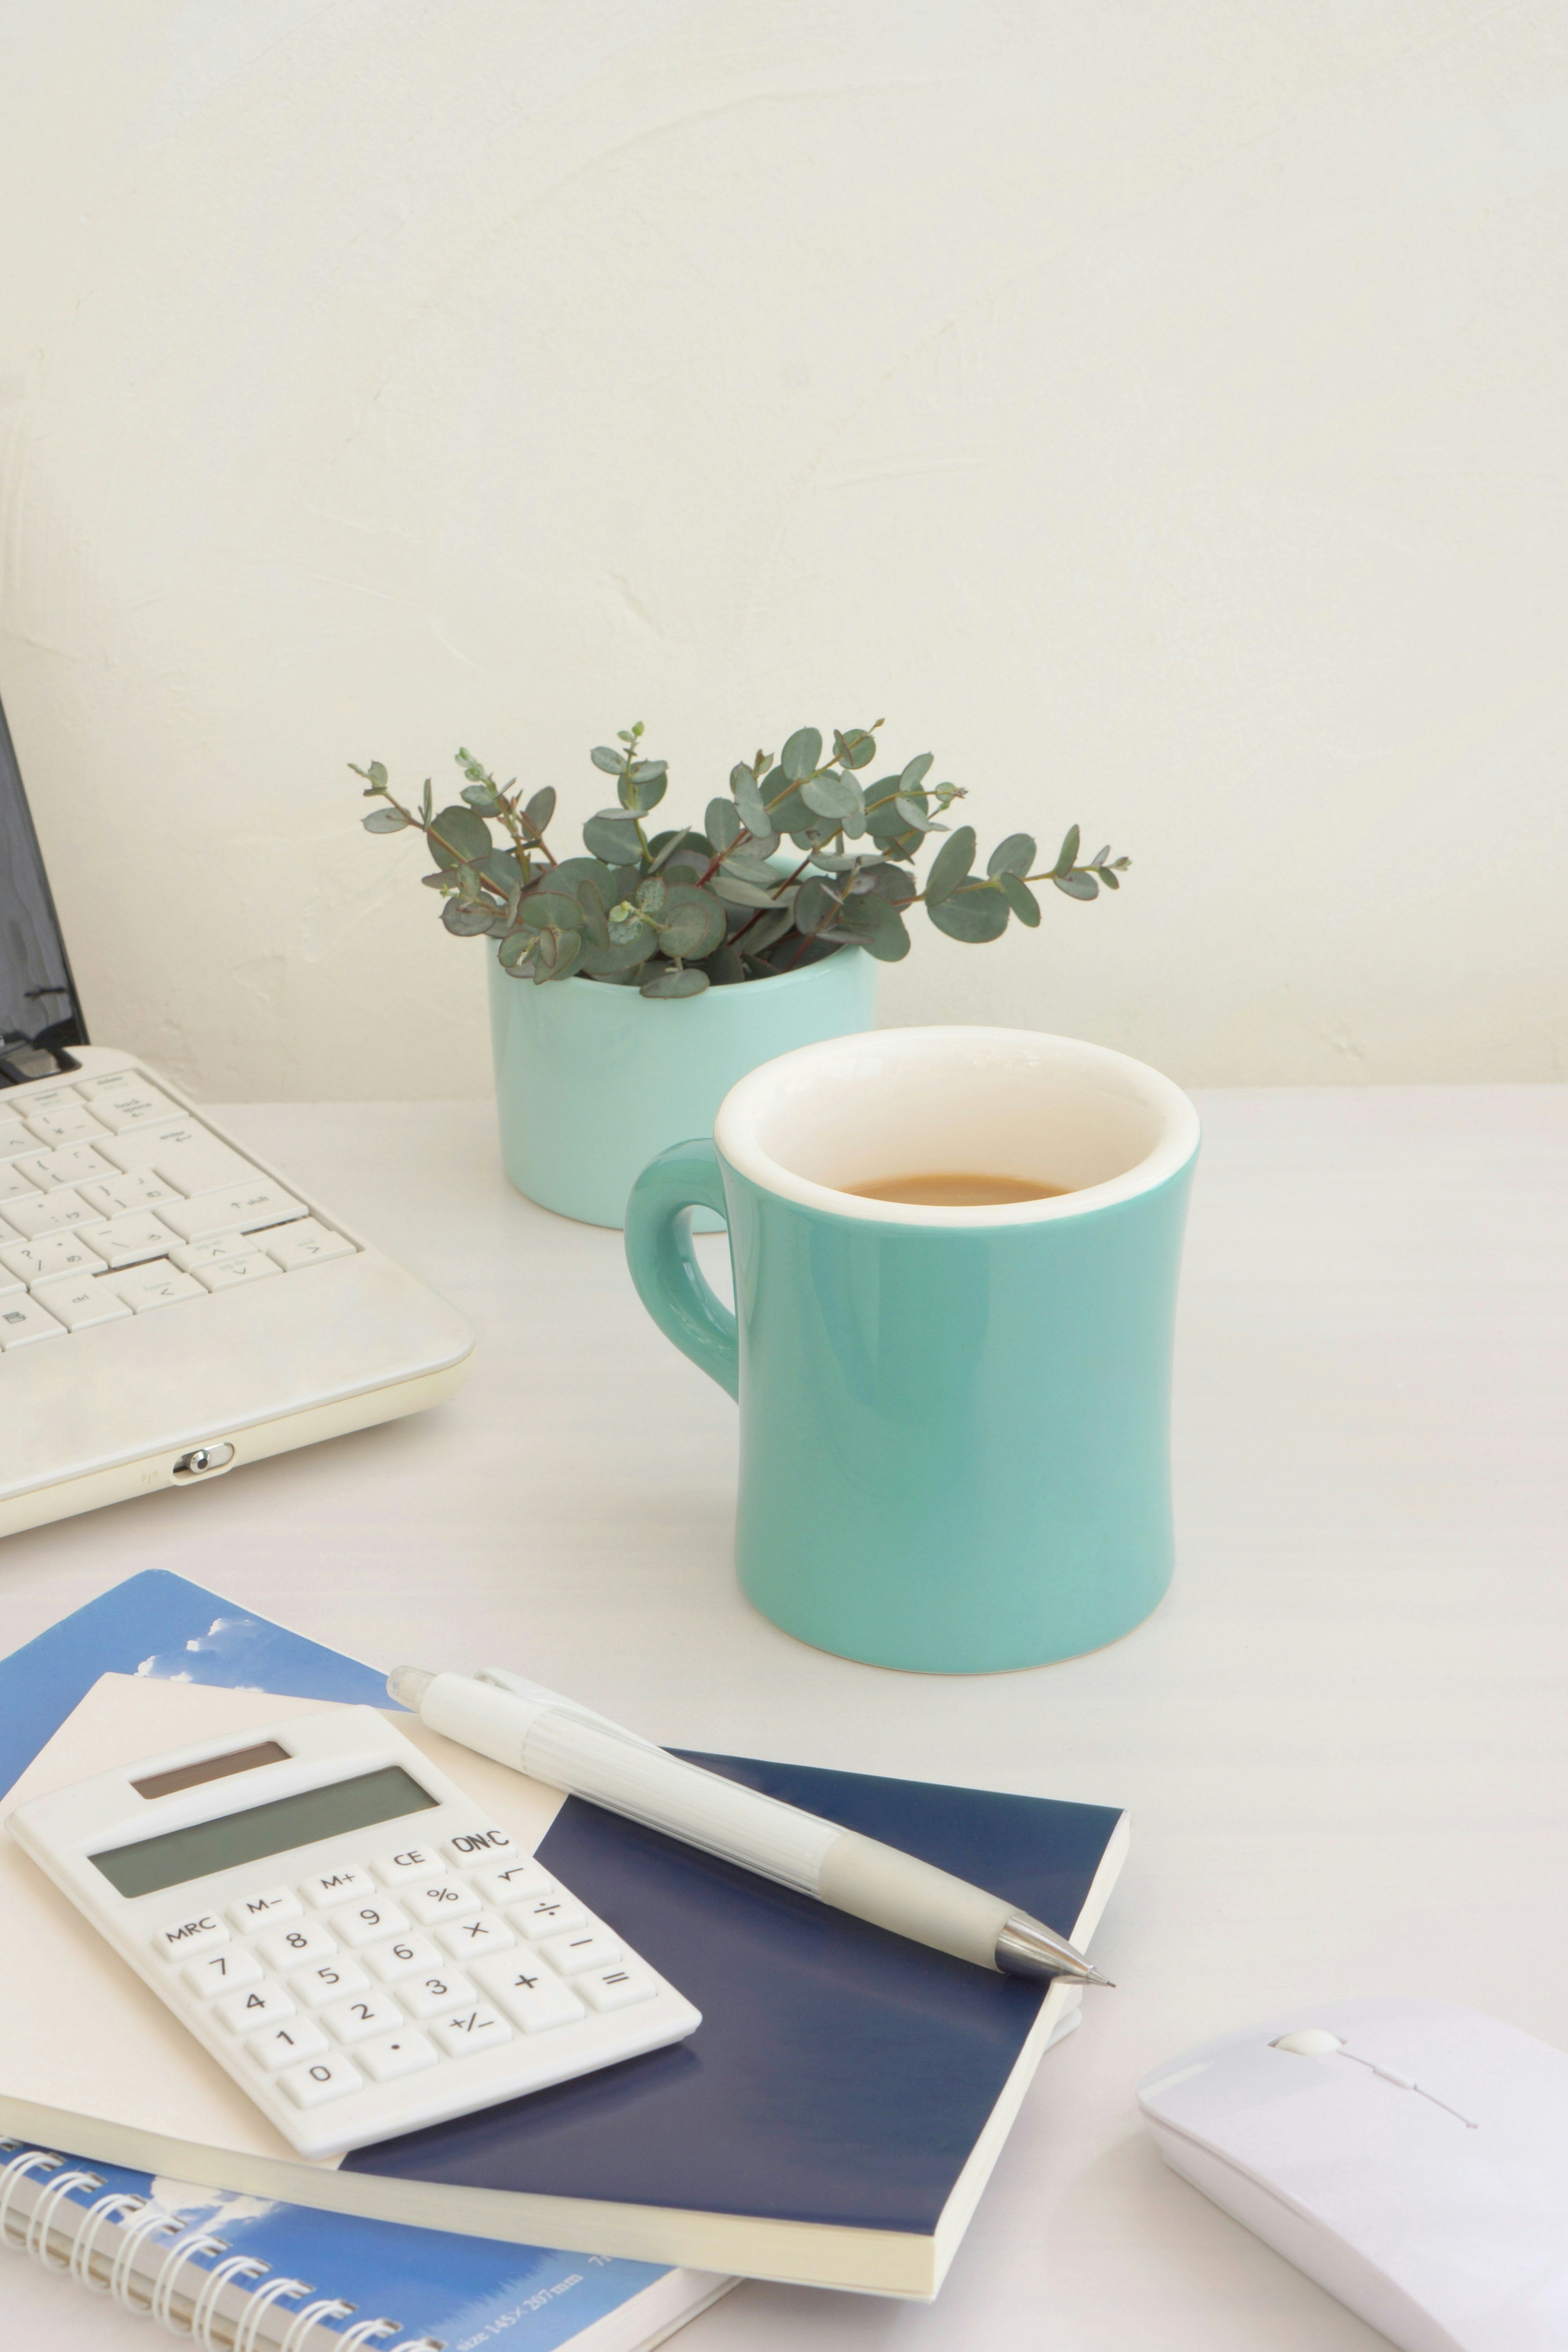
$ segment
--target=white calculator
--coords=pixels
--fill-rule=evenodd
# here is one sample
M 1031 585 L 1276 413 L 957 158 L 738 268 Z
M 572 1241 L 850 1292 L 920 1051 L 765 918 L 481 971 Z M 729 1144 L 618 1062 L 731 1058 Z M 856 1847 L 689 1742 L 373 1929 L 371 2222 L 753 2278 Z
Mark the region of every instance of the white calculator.
M 684 2038 L 700 2023 L 700 2012 L 482 1811 L 374 1708 L 353 1707 L 289 1718 L 247 1737 L 203 1743 L 93 1777 L 17 1807 L 7 1819 L 11 1833 L 305 2158 L 324 2158 L 498 2103 Z

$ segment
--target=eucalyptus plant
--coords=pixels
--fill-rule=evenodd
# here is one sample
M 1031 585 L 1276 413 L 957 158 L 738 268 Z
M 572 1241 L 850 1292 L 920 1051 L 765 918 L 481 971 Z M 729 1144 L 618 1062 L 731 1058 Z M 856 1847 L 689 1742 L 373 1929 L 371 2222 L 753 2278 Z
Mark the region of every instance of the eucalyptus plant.
M 968 943 L 995 940 L 1014 918 L 1030 929 L 1041 923 L 1037 882 L 1084 901 L 1116 887 L 1131 861 L 1105 848 L 1081 862 L 1079 827 L 1070 826 L 1053 864 L 1036 872 L 1037 841 L 1023 832 L 1004 838 L 977 874 L 975 829 L 945 822 L 966 791 L 949 782 L 927 782 L 934 758 L 925 751 L 870 783 L 860 780 L 877 756 L 877 726 L 834 731 L 830 754 L 815 727 L 795 730 L 775 759 L 765 751 L 731 770 L 728 792 L 709 801 L 701 825 L 650 832 L 649 820 L 668 791 L 668 762 L 647 755 L 641 721 L 589 754 L 595 769 L 615 779 L 618 802 L 594 814 L 582 828 L 585 855 L 558 858 L 546 839 L 558 796 L 549 785 L 524 798 L 515 781 L 502 786 L 466 748 L 455 755 L 465 779 L 458 802 L 437 811 L 428 779 L 417 810 L 396 799 L 383 762 L 350 766 L 378 804 L 363 821 L 373 834 L 422 831 L 435 866 L 423 882 L 441 896 L 443 924 L 455 935 L 494 937 L 502 970 L 542 984 L 576 974 L 661 999 L 695 995 L 709 987 L 780 976 L 848 944 L 891 962 L 910 952 L 906 913 L 919 904 L 939 931 Z M 915 862 L 936 835 L 942 836 L 921 882 Z

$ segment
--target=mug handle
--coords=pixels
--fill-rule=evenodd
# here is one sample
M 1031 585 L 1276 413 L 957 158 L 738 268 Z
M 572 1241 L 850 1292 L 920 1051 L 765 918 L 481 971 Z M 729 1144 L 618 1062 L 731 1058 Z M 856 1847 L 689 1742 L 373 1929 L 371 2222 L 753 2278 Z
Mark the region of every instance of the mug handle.
M 700 1139 L 671 1146 L 651 1161 L 634 1184 L 627 1204 L 625 1229 L 626 1257 L 637 1292 L 655 1322 L 677 1347 L 737 1400 L 740 1391 L 736 1316 L 721 1303 L 705 1278 L 695 1254 L 689 1212 L 698 1205 L 714 1211 L 728 1223 L 728 1211 L 718 1156 L 711 1140 Z

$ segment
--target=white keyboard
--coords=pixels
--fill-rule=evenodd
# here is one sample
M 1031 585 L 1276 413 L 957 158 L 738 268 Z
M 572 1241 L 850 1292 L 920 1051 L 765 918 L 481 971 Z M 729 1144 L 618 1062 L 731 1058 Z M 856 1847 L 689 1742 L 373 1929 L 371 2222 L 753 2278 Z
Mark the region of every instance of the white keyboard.
M 355 1252 L 355 1243 L 323 1221 L 141 1073 L 135 1070 L 106 1076 L 35 1082 L 0 1092 L 0 1351 L 9 1351 L 293 1273 Z
M 331 2155 L 531 2091 L 685 2037 L 700 2014 L 374 1709 L 350 1706 L 286 1719 L 261 1730 L 137 1762 L 26 1803 L 7 1817 L 9 1830 L 303 2156 Z

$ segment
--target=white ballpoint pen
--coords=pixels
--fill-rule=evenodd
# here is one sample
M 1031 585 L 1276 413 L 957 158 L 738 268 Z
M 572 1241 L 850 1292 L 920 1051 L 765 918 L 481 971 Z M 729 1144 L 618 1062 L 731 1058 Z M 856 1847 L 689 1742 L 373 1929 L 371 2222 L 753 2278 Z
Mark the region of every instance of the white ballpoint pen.
M 1110 1983 L 1073 1944 L 1015 1906 L 907 1853 L 744 1787 L 672 1755 L 558 1694 L 510 1673 L 487 1669 L 477 1677 L 401 1665 L 387 1677 L 388 1694 L 435 1730 L 500 1763 L 895 1933 L 994 1971 L 1038 1981 L 1059 1978 L 1082 1985 Z

